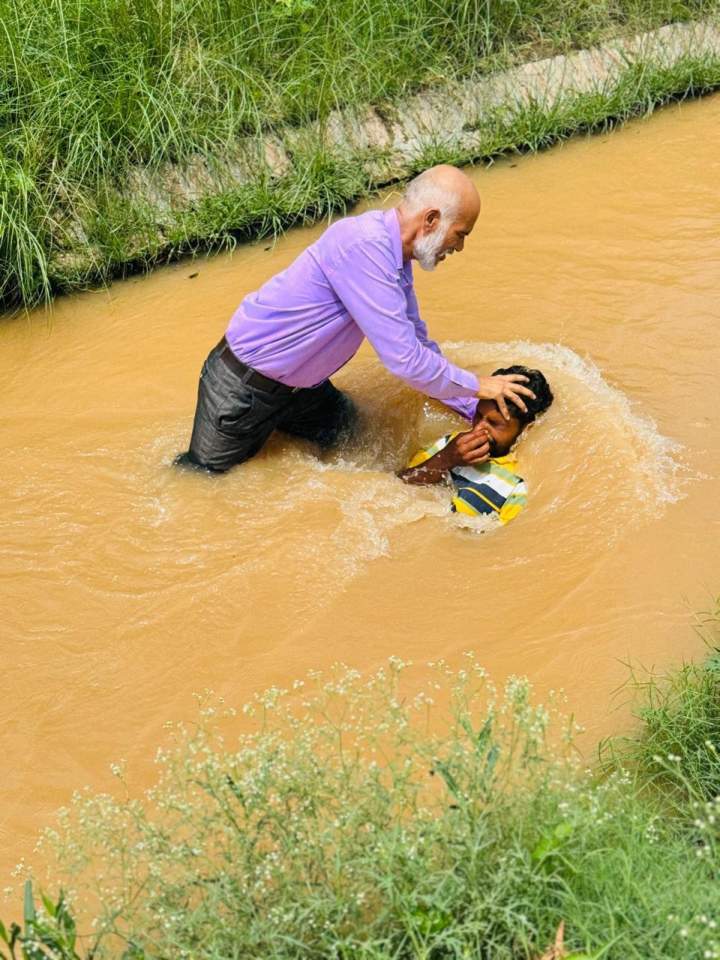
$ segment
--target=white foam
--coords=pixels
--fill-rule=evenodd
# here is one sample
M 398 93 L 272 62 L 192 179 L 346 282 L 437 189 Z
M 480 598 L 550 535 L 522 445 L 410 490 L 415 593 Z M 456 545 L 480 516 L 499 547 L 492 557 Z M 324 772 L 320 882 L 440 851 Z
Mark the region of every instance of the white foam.
M 552 383 L 552 370 L 574 379 L 589 396 L 580 401 L 585 402 L 592 398 L 601 405 L 605 419 L 622 423 L 624 436 L 634 442 L 640 454 L 635 465 L 638 475 L 637 495 L 643 500 L 657 504 L 677 502 L 685 496 L 688 482 L 699 476 L 691 470 L 680 441 L 662 435 L 653 419 L 649 415 L 639 412 L 623 392 L 607 382 L 597 364 L 588 357 L 583 358 L 568 346 L 558 343 L 533 343 L 525 339 L 497 344 L 465 342 L 449 342 L 444 345 L 445 351 L 462 358 L 465 363 L 471 362 L 480 363 L 490 358 L 499 363 L 498 357 L 518 359 L 543 369 Z M 556 389 L 556 398 L 562 400 L 562 393 Z M 617 451 L 620 457 L 627 451 Z M 577 442 L 582 443 L 582 437 L 578 437 Z

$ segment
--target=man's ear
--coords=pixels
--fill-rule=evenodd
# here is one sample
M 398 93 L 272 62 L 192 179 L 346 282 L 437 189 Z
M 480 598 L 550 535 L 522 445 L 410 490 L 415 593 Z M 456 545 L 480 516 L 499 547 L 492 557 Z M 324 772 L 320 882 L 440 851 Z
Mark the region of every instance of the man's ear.
M 437 209 L 428 209 L 423 216 L 423 226 L 426 233 L 430 233 L 434 231 L 440 223 L 441 217 L 441 212 Z

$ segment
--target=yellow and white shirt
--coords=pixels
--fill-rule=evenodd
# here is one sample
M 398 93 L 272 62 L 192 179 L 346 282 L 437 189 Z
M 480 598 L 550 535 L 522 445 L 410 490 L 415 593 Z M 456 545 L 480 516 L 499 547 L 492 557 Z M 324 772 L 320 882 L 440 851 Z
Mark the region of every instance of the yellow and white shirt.
M 465 465 L 454 467 L 448 472 L 455 494 L 452 500 L 452 511 L 472 516 L 485 515 L 495 515 L 503 525 L 515 518 L 527 504 L 527 490 L 525 482 L 517 473 L 517 460 L 510 455 L 492 459 L 485 463 L 473 466 Z M 410 461 L 408 467 L 419 466 L 446 447 L 461 431 L 456 431 L 440 438 L 432 444 L 416 453 Z

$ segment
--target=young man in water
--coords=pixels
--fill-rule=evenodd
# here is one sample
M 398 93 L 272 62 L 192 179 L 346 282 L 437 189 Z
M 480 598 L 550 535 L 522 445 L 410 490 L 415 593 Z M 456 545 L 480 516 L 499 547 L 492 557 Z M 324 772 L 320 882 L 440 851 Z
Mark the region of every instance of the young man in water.
M 472 516 L 495 516 L 503 525 L 515 518 L 526 504 L 526 484 L 517 472 L 517 462 L 511 451 L 524 429 L 553 403 L 553 395 L 546 379 L 541 371 L 514 364 L 509 368 L 497 370 L 493 375 L 521 374 L 527 378 L 527 387 L 533 391 L 535 397 L 526 399 L 526 412 L 511 402 L 507 403 L 510 420 L 504 418 L 494 400 L 478 400 L 471 430 L 447 434 L 414 456 L 405 470 L 397 475 L 406 483 L 425 485 L 449 482 L 453 489 L 452 511 Z

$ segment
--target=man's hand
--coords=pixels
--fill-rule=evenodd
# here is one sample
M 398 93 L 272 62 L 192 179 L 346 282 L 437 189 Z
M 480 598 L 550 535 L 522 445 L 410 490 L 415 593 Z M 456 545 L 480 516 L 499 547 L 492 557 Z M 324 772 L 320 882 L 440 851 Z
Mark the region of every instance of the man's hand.
M 479 389 L 477 395 L 479 399 L 494 400 L 505 420 L 511 419 L 508 411 L 506 401 L 510 400 L 523 411 L 527 409 L 521 394 L 535 399 L 535 394 L 528 388 L 520 384 L 529 380 L 526 376 L 518 374 L 509 374 L 479 378 Z
M 465 465 L 474 465 L 487 462 L 490 458 L 490 437 L 486 427 L 478 425 L 470 430 L 459 434 L 446 448 L 448 468 Z

